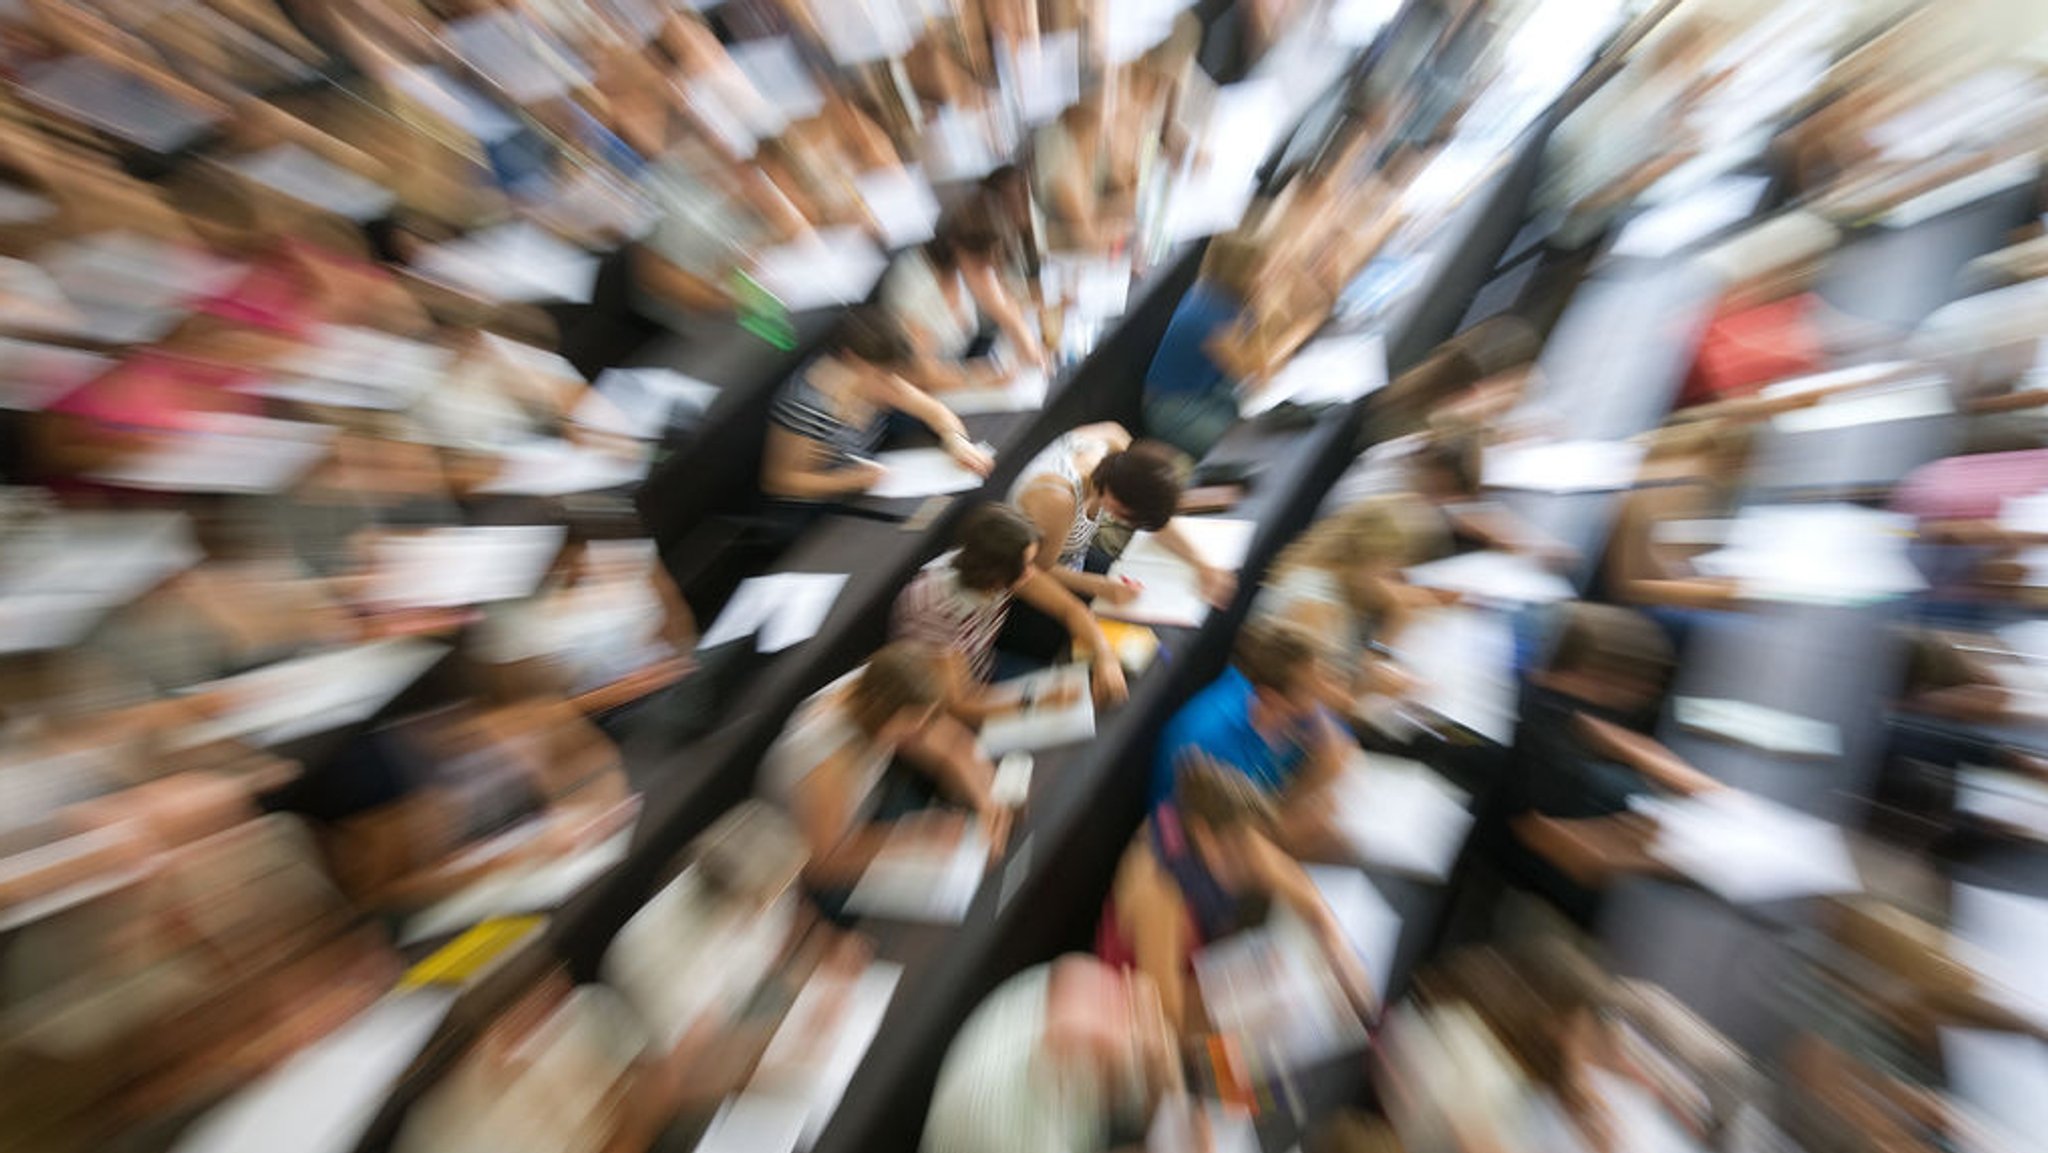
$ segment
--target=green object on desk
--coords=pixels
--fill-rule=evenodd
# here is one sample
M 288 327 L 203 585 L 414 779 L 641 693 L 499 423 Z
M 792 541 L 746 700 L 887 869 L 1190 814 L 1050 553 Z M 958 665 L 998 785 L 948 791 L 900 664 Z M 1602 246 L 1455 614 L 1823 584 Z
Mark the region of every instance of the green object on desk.
M 796 347 L 796 333 L 787 308 L 779 298 L 745 271 L 736 269 L 733 273 L 731 292 L 740 326 L 781 351 L 790 351 Z

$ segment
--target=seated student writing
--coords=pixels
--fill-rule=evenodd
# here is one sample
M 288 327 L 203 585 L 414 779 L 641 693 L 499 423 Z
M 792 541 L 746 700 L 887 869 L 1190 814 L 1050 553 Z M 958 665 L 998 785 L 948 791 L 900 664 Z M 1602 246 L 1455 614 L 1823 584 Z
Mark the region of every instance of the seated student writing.
M 1281 554 L 1252 608 L 1252 620 L 1285 624 L 1320 640 L 1345 675 L 1329 678 L 1330 706 L 1349 713 L 1361 693 L 1403 693 L 1411 680 L 1391 660 L 1374 655 L 1379 647 L 1391 642 L 1421 612 L 1445 603 L 1445 593 L 1408 584 L 1401 571 L 1440 552 L 1443 528 L 1426 504 L 1408 493 L 1370 496 L 1318 522 Z
M 1509 798 L 1510 828 L 1524 844 L 1577 879 L 1591 879 L 1604 872 L 1604 862 L 1587 859 L 1586 842 L 1572 831 L 1575 821 L 1626 813 L 1631 797 L 1657 790 L 1689 796 L 1723 787 L 1650 736 L 1673 663 L 1671 642 L 1647 615 L 1614 606 L 1574 602 L 1566 611 L 1557 644 L 1546 666 L 1530 676 L 1521 695 L 1514 747 L 1519 795 Z M 1584 893 L 1556 887 L 1559 879 L 1539 865 L 1536 880 L 1553 887 L 1562 904 L 1584 908 Z
M 883 785 L 893 759 L 900 756 L 975 814 L 996 852 L 1002 850 L 1010 814 L 990 797 L 994 767 L 975 749 L 972 733 L 942 710 L 947 688 L 938 655 L 921 645 L 901 641 L 883 648 L 850 679 L 827 687 L 801 704 L 763 760 L 759 791 L 790 813 L 810 848 L 804 879 L 828 907 L 851 890 L 884 846 L 910 832 L 935 844 L 952 844 L 967 832 L 968 819 L 956 813 L 928 812 L 895 821 L 884 818 Z
M 956 552 L 927 567 L 897 596 L 891 618 L 891 637 L 925 644 L 941 655 L 948 674 L 948 709 L 961 719 L 974 724 L 1015 703 L 988 689 L 997 669 L 996 643 L 1014 598 L 1059 621 L 1071 638 L 1089 652 L 1097 698 L 1104 702 L 1120 701 L 1128 694 L 1118 656 L 1085 606 L 1032 561 L 1039 546 L 1037 531 L 1023 515 L 1007 505 L 985 504 L 970 513 L 955 536 Z
M 1077 596 L 1124 603 L 1135 597 L 1138 590 L 1108 577 L 1083 571 L 1102 523 L 1110 517 L 1135 530 L 1153 532 L 1161 545 L 1196 569 L 1201 589 L 1212 603 L 1226 603 L 1236 588 L 1235 574 L 1207 563 L 1172 523 L 1185 484 L 1183 460 L 1172 447 L 1153 441 L 1135 441 L 1121 425 L 1101 422 L 1062 434 L 1024 466 L 1010 492 L 1010 502 L 1024 512 L 1038 529 L 1040 548 L 1034 562 Z
M 1321 793 L 1341 772 L 1353 744 L 1324 706 L 1328 676 L 1322 647 L 1313 635 L 1286 623 L 1268 622 L 1248 626 L 1238 640 L 1232 667 L 1186 702 L 1166 725 L 1155 754 L 1149 803 L 1153 809 L 1172 800 L 1179 770 L 1186 758 L 1194 754 L 1240 773 L 1274 797 L 1279 807 L 1279 842 L 1300 856 L 1317 855 L 1334 843 Z
M 1690 561 L 1695 550 L 1660 538 L 1659 526 L 1671 522 L 1710 519 L 1729 514 L 1748 458 L 1751 440 L 1747 427 L 1710 422 L 1664 429 L 1652 443 L 1634 488 L 1624 497 L 1598 574 L 1605 592 L 1617 601 L 1658 609 L 1711 609 L 1733 607 L 1739 593 L 1734 581 L 1697 574 Z
M 1042 348 L 999 274 L 1002 239 L 986 209 L 971 201 L 941 219 L 934 239 L 897 257 L 881 286 L 881 302 L 915 349 L 915 362 L 906 375 L 918 387 L 932 392 L 957 389 L 997 375 L 997 368 L 987 359 L 967 361 L 984 321 L 996 327 L 1008 341 L 1011 353 L 1027 367 L 1043 366 Z
M 1286 906 L 1310 928 L 1356 1009 L 1364 1016 L 1376 1012 L 1375 993 L 1351 945 L 1303 867 L 1276 844 L 1278 817 L 1270 797 L 1241 772 L 1192 753 L 1182 759 L 1171 801 L 1156 807 L 1120 862 L 1098 929 L 1096 952 L 1107 962 L 1141 971 L 1158 987 L 1167 1019 L 1186 1035 L 1204 1031 L 1190 981 L 1193 954 L 1199 949 L 1259 923 L 1273 904 Z
M 899 375 L 913 363 L 913 350 L 899 328 L 876 309 L 858 309 L 848 315 L 823 356 L 807 365 L 785 386 L 771 409 L 761 486 L 770 497 L 809 505 L 864 493 L 881 479 L 884 469 L 869 458 L 882 443 L 890 413 L 899 413 L 921 422 L 939 436 L 947 451 L 964 467 L 985 476 L 993 465 L 988 455 L 971 442 L 959 417 Z

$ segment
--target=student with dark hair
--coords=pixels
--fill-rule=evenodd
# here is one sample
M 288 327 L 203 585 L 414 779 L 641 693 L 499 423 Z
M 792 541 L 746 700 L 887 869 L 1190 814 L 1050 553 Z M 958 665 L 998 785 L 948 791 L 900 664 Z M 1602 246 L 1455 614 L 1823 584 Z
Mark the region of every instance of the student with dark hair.
M 916 351 L 910 379 L 922 389 L 940 391 L 962 387 L 995 375 L 993 362 L 981 358 L 969 366 L 969 356 L 984 325 L 992 326 L 1008 341 L 1010 353 L 1025 367 L 1042 367 L 1043 351 L 1000 272 L 1002 238 L 985 207 L 971 200 L 941 217 L 934 239 L 899 256 L 883 281 L 880 299 Z
M 913 350 L 899 328 L 877 309 L 863 308 L 848 314 L 824 355 L 804 367 L 783 389 L 771 409 L 762 476 L 763 491 L 777 499 L 815 504 L 864 492 L 882 478 L 882 469 L 869 458 L 881 443 L 889 414 L 895 411 L 923 423 L 938 435 L 949 453 L 964 466 L 985 476 L 993 462 L 969 440 L 960 418 L 931 397 L 911 386 L 900 374 L 913 362 Z
M 1061 435 L 1023 468 L 1011 490 L 1010 499 L 1040 531 L 1040 548 L 1035 562 L 1077 596 L 1121 603 L 1135 596 L 1135 590 L 1109 578 L 1083 571 L 1100 525 L 1109 517 L 1131 528 L 1154 533 L 1162 545 L 1195 568 L 1211 603 L 1226 603 L 1235 590 L 1235 574 L 1208 564 L 1172 523 L 1188 474 L 1185 458 L 1172 447 L 1156 441 L 1135 441 L 1119 424 L 1107 423 L 1085 426 Z
M 1234 770 L 1276 800 L 1281 843 L 1297 850 L 1322 847 L 1328 832 L 1326 817 L 1317 802 L 1324 788 L 1341 773 L 1352 743 L 1322 702 L 1329 696 L 1327 646 L 1307 630 L 1275 619 L 1249 625 L 1240 636 L 1230 669 L 1187 701 L 1166 725 L 1154 755 L 1150 803 L 1153 808 L 1175 801 L 1175 784 L 1190 756 Z
M 1008 813 L 990 797 L 993 767 L 976 751 L 971 734 L 942 711 L 947 686 L 939 655 L 923 645 L 905 642 L 883 647 L 852 677 L 825 688 L 800 705 L 762 761 L 759 791 L 790 814 L 809 847 L 806 882 L 827 896 L 848 892 L 887 842 L 910 831 L 947 843 L 964 834 L 968 822 L 959 814 L 925 812 L 893 821 L 883 814 L 884 779 L 899 756 L 976 815 L 1000 849 L 1008 826 Z
M 926 567 L 896 598 L 890 631 L 894 639 L 921 642 L 942 654 L 949 673 L 949 706 L 961 719 L 977 723 L 1009 703 L 986 690 L 997 669 L 996 642 L 1015 599 L 1058 621 L 1090 656 L 1098 698 L 1120 702 L 1127 692 L 1118 656 L 1085 606 L 1046 572 L 1032 564 L 1039 545 L 1037 531 L 1023 515 L 1007 505 L 986 504 L 970 513 L 955 536 L 956 551 Z
M 1233 769 L 1192 754 L 1176 773 L 1174 802 L 1156 807 L 1122 858 L 1098 927 L 1096 951 L 1106 962 L 1143 972 L 1159 989 L 1167 1020 L 1186 1033 L 1201 1029 L 1189 979 L 1192 954 L 1199 948 L 1258 924 L 1274 903 L 1290 908 L 1314 933 L 1356 1007 L 1364 1014 L 1375 1010 L 1373 989 L 1352 948 L 1309 876 L 1277 843 L 1280 822 L 1271 798 L 1254 782 Z

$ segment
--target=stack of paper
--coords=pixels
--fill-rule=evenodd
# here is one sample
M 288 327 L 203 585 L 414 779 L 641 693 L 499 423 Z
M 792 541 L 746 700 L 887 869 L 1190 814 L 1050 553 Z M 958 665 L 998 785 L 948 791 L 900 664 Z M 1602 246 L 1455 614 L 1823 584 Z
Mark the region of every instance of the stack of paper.
M 585 427 L 621 436 L 652 440 L 659 438 L 681 418 L 701 415 L 715 400 L 721 391 L 715 386 L 667 368 L 612 368 L 602 372 L 573 412 L 570 419 Z
M 120 487 L 155 491 L 201 493 L 275 493 L 289 488 L 328 455 L 337 430 L 329 426 L 218 413 L 199 422 L 191 430 L 175 434 L 157 446 L 90 474 L 98 482 Z
M 1513 675 L 1514 641 L 1511 622 L 1500 614 L 1472 608 L 1456 607 L 1431 611 L 1407 627 L 1396 640 L 1395 649 L 1401 664 L 1420 682 L 1412 703 L 1424 711 L 1503 746 L 1512 742 L 1517 713 L 1517 690 Z
M 1240 404 L 1241 415 L 1247 418 L 1259 416 L 1285 402 L 1304 407 L 1350 403 L 1383 387 L 1388 379 L 1383 342 L 1377 333 L 1322 337 L 1299 352 L 1273 378 L 1244 397 Z
M 1197 628 L 1212 610 L 1200 587 L 1197 570 L 1161 546 L 1155 534 L 1139 531 L 1110 571 L 1110 576 L 1135 582 L 1139 588 L 1138 596 L 1123 604 L 1111 605 L 1098 598 L 1094 608 L 1099 615 L 1146 624 Z M 1220 569 L 1235 571 L 1243 566 L 1258 527 L 1255 522 L 1218 518 L 1177 518 L 1172 523 L 1206 563 Z
M 384 537 L 375 544 L 372 585 L 364 598 L 370 604 L 408 608 L 448 608 L 490 603 L 530 595 L 539 585 L 561 549 L 566 530 L 560 526 L 476 526 L 445 528 Z
M 991 845 L 978 830 L 971 829 L 951 848 L 933 848 L 927 840 L 891 841 L 872 862 L 846 900 L 846 911 L 865 917 L 943 924 L 963 923 L 987 869 Z
M 1832 603 L 1855 603 L 1885 599 L 1922 590 L 1926 583 L 1904 552 L 1913 530 L 1912 518 L 1843 504 L 1744 507 L 1731 530 L 1728 547 L 1699 557 L 1695 566 L 1705 574 L 1738 579 L 1746 596 L 1759 599 Z
M 1680 727 L 1730 740 L 1769 753 L 1795 757 L 1834 758 L 1842 755 L 1841 735 L 1835 725 L 1740 700 L 1681 697 L 1675 702 L 1675 718 Z
M 1482 549 L 1407 568 L 1407 579 L 1416 586 L 1454 591 L 1470 599 L 1510 605 L 1542 604 L 1571 599 L 1577 595 L 1573 584 L 1524 555 Z
M 847 574 L 778 573 L 743 581 L 718 617 L 700 638 L 699 649 L 711 649 L 754 635 L 759 653 L 775 653 L 808 639 L 821 629 L 847 580 Z
M 893 250 L 921 243 L 933 237 L 941 208 L 935 194 L 919 168 L 912 166 L 885 168 L 861 174 L 853 181 L 864 205 L 878 227 L 885 245 Z
M 429 249 L 414 265 L 419 274 L 485 300 L 534 303 L 563 302 L 586 305 L 591 300 L 599 270 L 599 258 L 561 240 L 531 224 L 517 220 Z
M 568 441 L 547 439 L 507 446 L 499 451 L 500 469 L 492 479 L 473 490 L 479 495 L 558 497 L 637 486 L 646 476 L 649 461 L 642 455 L 629 455 L 581 446 Z
M 875 461 L 886 470 L 881 479 L 863 495 L 878 500 L 911 499 L 968 492 L 980 488 L 985 479 L 964 467 L 942 448 L 899 450 L 878 454 Z
M 1992 1000 L 2038 1026 L 2048 1029 L 2048 966 L 2041 962 L 2048 954 L 2048 901 L 2017 893 L 1958 884 L 1953 887 L 1950 906 L 1951 932 L 1972 947 L 1971 965 L 1988 983 Z
M 1651 855 L 1729 901 L 1740 904 L 1856 892 L 1862 883 L 1841 830 L 1833 825 L 1747 793 L 1721 789 L 1680 801 L 1644 800 L 1637 807 L 1654 815 L 1658 830 L 1649 849 Z
M 219 740 L 238 739 L 262 746 L 275 746 L 367 720 L 402 692 L 448 651 L 445 646 L 415 639 L 390 639 L 284 661 L 226 679 L 195 686 L 192 692 L 218 694 L 228 702 L 226 711 L 208 721 L 169 735 L 174 746 L 195 746 Z
M 990 757 L 1000 757 L 1011 752 L 1040 750 L 1085 741 L 1095 735 L 1095 715 L 1088 668 L 1078 665 L 1046 670 L 998 685 L 992 690 L 999 695 L 1014 695 L 1021 700 L 1028 696 L 1036 700 L 1033 707 L 997 715 L 983 724 L 979 744 Z
M 753 276 L 792 313 L 864 301 L 886 270 L 888 260 L 859 228 L 834 228 L 821 230 L 804 239 L 760 252 L 754 261 Z
M 1044 371 L 1027 369 L 1018 371 L 1005 381 L 992 387 L 959 389 L 939 394 L 938 399 L 956 414 L 964 417 L 1001 413 L 1035 412 L 1044 408 L 1049 392 L 1049 381 Z
M 1376 755 L 1368 759 L 1361 752 L 1334 787 L 1335 819 L 1361 865 L 1437 882 L 1447 879 L 1472 825 L 1468 796 L 1416 761 Z
M 879 1030 L 902 973 L 901 965 L 879 960 L 856 976 L 820 972 L 807 982 L 765 1050 L 747 1089 L 747 1095 L 765 1095 L 801 1105 L 805 1117 L 798 1148 L 807 1149 L 814 1145 L 831 1118 Z
M 1626 489 L 1634 485 L 1644 450 L 1642 446 L 1631 442 L 1578 440 L 1546 443 L 1521 443 L 1491 447 L 1484 455 L 1483 482 L 1487 487 L 1553 493 L 1602 492 Z

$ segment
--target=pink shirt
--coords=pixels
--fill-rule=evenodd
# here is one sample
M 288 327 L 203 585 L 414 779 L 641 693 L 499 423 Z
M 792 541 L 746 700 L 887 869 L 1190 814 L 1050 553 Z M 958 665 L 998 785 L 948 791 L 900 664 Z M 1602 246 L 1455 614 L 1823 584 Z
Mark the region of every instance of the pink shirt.
M 2048 449 L 2041 449 L 1951 457 L 1916 469 L 1896 487 L 1891 507 L 1924 520 L 1996 519 L 2003 501 L 2048 490 Z

